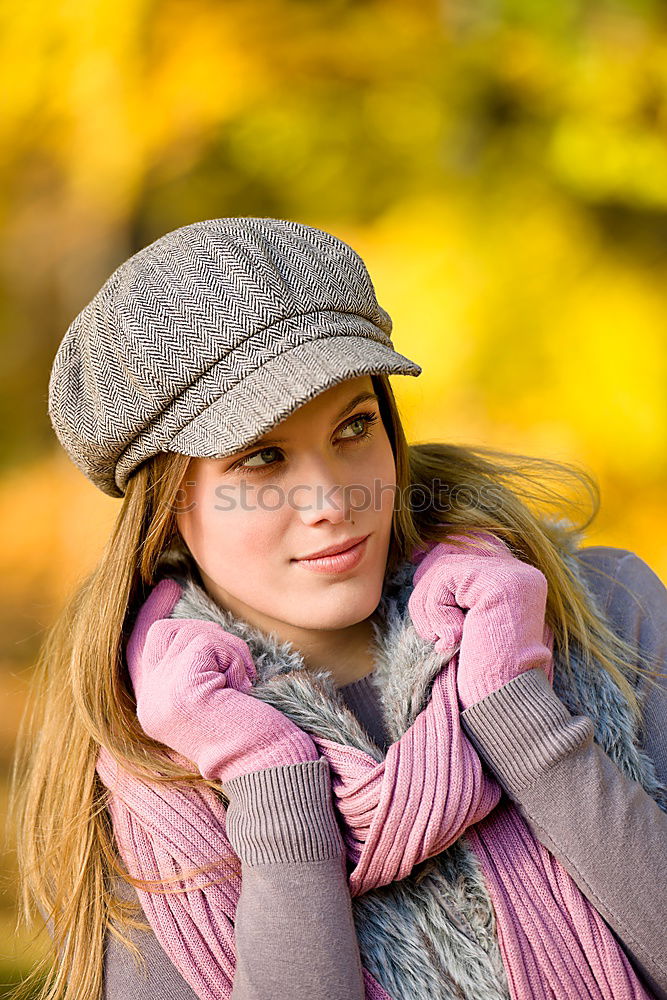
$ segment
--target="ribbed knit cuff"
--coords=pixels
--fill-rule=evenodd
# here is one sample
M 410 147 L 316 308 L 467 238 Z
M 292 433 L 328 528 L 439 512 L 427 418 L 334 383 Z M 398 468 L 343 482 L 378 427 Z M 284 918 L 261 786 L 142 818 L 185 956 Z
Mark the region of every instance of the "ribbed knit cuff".
M 236 776 L 221 786 L 230 800 L 226 816 L 226 831 L 230 842 L 241 860 L 251 866 L 270 863 L 319 861 L 343 855 L 344 844 L 334 810 L 328 761 L 323 756 L 319 760 L 273 767 Z
M 567 707 L 555 693 L 544 671 L 540 668 L 531 668 L 463 711 L 460 716 L 463 728 L 480 757 L 491 769 L 502 788 L 513 798 L 538 783 L 547 769 L 564 757 L 593 741 L 594 729 L 592 720 L 585 716 L 572 716 Z

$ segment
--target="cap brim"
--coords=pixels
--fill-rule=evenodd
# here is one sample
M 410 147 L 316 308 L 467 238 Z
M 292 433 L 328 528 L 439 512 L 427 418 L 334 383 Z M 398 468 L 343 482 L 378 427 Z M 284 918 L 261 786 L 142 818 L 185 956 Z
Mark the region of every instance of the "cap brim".
M 418 376 L 423 371 L 419 365 L 377 340 L 348 334 L 311 340 L 294 347 L 260 365 L 195 416 L 170 440 L 164 450 L 200 457 L 221 458 L 245 448 L 305 403 L 332 386 L 358 376 L 384 373 Z

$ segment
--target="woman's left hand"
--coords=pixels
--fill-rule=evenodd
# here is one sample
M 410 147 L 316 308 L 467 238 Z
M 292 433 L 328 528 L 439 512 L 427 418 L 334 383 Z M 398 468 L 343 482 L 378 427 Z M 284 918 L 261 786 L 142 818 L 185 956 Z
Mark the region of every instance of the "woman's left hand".
M 419 635 L 450 656 L 458 651 L 457 686 L 461 708 L 466 709 L 526 670 L 537 667 L 543 669 L 551 684 L 553 680 L 553 633 L 545 622 L 547 582 L 540 570 L 516 558 L 505 544 L 495 536 L 485 533 L 480 536 L 493 544 L 495 552 L 482 551 L 471 539 L 465 539 L 465 548 L 439 542 L 425 555 L 420 554 L 407 609 Z

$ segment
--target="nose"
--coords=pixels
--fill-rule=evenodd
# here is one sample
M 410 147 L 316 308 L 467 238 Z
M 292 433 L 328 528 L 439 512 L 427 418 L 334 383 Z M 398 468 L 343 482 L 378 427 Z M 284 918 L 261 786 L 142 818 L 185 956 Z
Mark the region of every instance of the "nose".
M 334 524 L 352 519 L 354 498 L 354 484 L 341 482 L 340 469 L 335 462 L 322 459 L 310 464 L 310 471 L 300 477 L 299 483 L 292 488 L 292 502 L 304 524 L 315 524 L 322 520 L 327 520 Z

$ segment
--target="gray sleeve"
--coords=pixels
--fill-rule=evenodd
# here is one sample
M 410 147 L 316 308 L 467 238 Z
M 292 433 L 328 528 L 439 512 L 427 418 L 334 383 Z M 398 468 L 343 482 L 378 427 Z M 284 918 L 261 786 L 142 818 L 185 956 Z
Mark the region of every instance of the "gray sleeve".
M 637 692 L 644 697 L 641 745 L 655 763 L 657 775 L 663 784 L 667 785 L 667 588 L 657 575 L 646 562 L 630 551 L 602 546 L 584 548 L 580 552 L 586 563 L 586 574 L 615 628 L 623 637 L 636 645 L 641 654 L 649 660 L 649 668 L 663 675 L 648 684 L 642 675 L 638 675 Z
M 151 928 L 145 930 L 136 928 L 123 929 L 123 934 L 137 946 L 143 959 L 143 966 L 139 966 L 125 945 L 118 942 L 116 938 L 108 933 L 105 942 L 102 1000 L 155 1000 L 158 996 L 162 1000 L 198 1000 L 197 996 L 165 953 Z M 118 877 L 114 885 L 114 894 L 125 902 L 133 902 L 139 907 L 138 898 L 134 888 Z
M 536 836 L 563 865 L 612 930 L 640 978 L 658 1000 L 667 1000 L 667 816 L 641 785 L 625 776 L 595 741 L 592 721 L 584 716 L 573 716 L 554 692 L 543 671 L 536 668 L 521 675 L 461 713 L 462 725 L 480 756 L 513 801 Z M 621 628 L 635 628 L 643 644 L 654 641 L 657 634 L 651 622 L 659 610 L 667 615 L 667 592 L 661 584 L 638 591 L 643 598 L 635 614 L 630 616 L 628 594 L 610 578 L 602 602 L 612 615 L 622 605 L 627 613 Z M 644 562 L 637 566 L 625 550 L 605 550 L 609 569 L 633 569 L 632 585 L 641 588 L 652 573 Z M 665 716 L 651 722 L 653 739 L 664 754 L 667 731 Z M 658 668 L 666 671 L 667 658 Z
M 234 778 L 222 787 L 229 798 L 226 833 L 242 863 L 242 886 L 235 917 L 236 970 L 231 999 L 239 1000 L 364 1000 L 365 989 L 346 873 L 344 847 L 333 806 L 328 761 L 324 758 L 313 762 L 270 768 Z M 191 1000 L 196 996 L 164 952 L 152 931 L 132 932 L 146 961 L 147 975 L 138 970 L 127 950 L 110 939 L 105 964 L 104 1000 L 153 1000 L 158 995 L 169 1000 Z
M 235 925 L 237 964 L 231 1000 L 363 1000 L 366 992 L 347 879 L 344 845 L 334 812 L 328 761 L 323 758 L 315 762 L 270 768 L 234 778 L 223 786 L 230 798 L 227 816 L 227 834 L 242 863 L 242 891 L 237 908 Z

